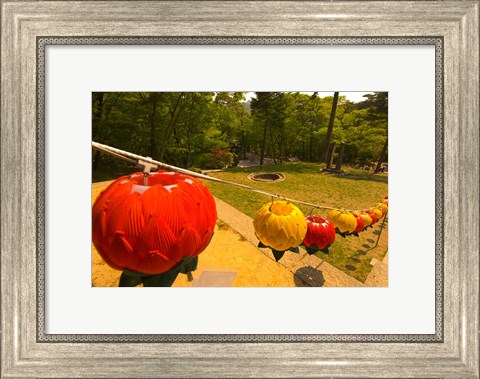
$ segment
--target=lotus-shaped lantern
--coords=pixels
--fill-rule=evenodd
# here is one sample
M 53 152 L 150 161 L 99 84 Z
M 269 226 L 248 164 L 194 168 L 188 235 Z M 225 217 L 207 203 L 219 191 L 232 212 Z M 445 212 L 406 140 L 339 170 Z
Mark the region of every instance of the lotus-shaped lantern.
M 174 172 L 159 171 L 148 174 L 145 186 L 143 173 L 137 173 L 117 179 L 99 195 L 94 204 L 92 214 L 92 236 L 93 242 L 99 253 L 108 265 L 115 269 L 132 271 L 145 274 L 158 274 L 166 272 L 178 264 L 186 257 L 194 258 L 206 248 L 212 237 L 217 217 L 215 203 L 212 195 L 204 185 L 192 177 Z

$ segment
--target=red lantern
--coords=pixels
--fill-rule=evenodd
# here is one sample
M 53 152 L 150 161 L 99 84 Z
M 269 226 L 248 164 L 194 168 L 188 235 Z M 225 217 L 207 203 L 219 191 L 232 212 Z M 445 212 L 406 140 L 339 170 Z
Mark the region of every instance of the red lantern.
M 365 223 L 363 219 L 360 215 L 355 212 L 351 213 L 353 214 L 357 222 L 357 224 L 356 228 L 353 233 L 357 233 L 357 234 L 362 231 L 365 227 Z
M 371 225 L 373 226 L 376 223 L 378 219 L 376 214 L 369 210 L 364 210 L 364 212 L 368 214 L 372 219 Z
M 335 240 L 335 228 L 332 223 L 328 220 L 322 217 L 318 216 L 306 216 L 307 226 L 307 230 L 305 238 L 303 242 L 307 248 L 319 249 L 319 250 L 328 248 Z
M 188 256 L 195 257 L 206 248 L 212 237 L 217 217 L 215 203 L 212 195 L 204 185 L 192 177 L 172 172 L 160 171 L 148 174 L 146 186 L 143 182 L 144 178 L 143 173 L 137 173 L 117 179 L 98 196 L 92 209 L 92 237 L 94 245 L 106 263 L 115 269 L 121 270 L 125 269 L 146 274 L 158 274 L 168 271 Z

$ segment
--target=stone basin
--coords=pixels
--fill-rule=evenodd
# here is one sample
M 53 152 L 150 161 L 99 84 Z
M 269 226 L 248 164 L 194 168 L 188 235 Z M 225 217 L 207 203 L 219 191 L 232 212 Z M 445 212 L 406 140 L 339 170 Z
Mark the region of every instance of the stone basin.
M 268 172 L 269 173 L 264 172 L 260 172 L 258 173 L 252 173 L 248 175 L 248 179 L 255 181 L 262 182 L 276 182 L 285 180 L 285 175 L 284 175 L 280 173 L 276 173 Z

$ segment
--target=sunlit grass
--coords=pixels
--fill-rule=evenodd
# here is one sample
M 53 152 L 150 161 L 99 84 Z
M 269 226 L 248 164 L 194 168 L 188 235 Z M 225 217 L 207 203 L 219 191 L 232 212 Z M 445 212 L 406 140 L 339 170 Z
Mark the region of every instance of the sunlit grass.
M 265 166 L 261 170 L 257 167 L 244 169 L 238 168 L 231 169 L 225 172 L 211 173 L 210 175 L 221 179 L 243 184 L 291 198 L 329 207 L 357 210 L 373 207 L 388 194 L 388 174 L 373 174 L 367 171 L 345 168 L 346 174 L 320 173 L 321 166 L 313 163 L 297 162 L 292 162 L 280 165 L 270 166 Z M 330 254 L 318 253 L 318 256 L 360 281 L 364 282 L 372 267 L 370 263 L 373 257 L 380 260 L 384 257 L 388 249 L 388 228 L 386 223 L 377 247 L 373 248 L 377 240 L 381 222 L 378 222 L 374 227 L 362 232 L 358 238 L 353 236 L 344 238 L 338 235 L 335 242 L 330 249 Z M 270 197 L 240 188 L 204 180 L 204 182 L 215 196 L 230 204 L 242 212 L 253 218 L 261 206 L 266 202 L 271 201 Z M 265 172 L 279 172 L 286 176 L 285 181 L 269 183 L 251 181 L 247 177 L 249 173 L 260 171 Z M 312 213 L 312 208 L 298 204 L 299 208 L 306 214 Z M 326 216 L 327 210 L 313 210 L 314 215 Z

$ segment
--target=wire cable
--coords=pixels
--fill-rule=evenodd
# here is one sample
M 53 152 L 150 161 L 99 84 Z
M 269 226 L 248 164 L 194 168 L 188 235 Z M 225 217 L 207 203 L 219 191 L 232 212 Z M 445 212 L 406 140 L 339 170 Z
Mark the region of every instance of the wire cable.
M 308 206 L 316 209 L 337 210 L 340 209 L 311 203 L 286 197 L 279 194 L 258 189 L 250 186 L 221 179 L 198 173 L 161 162 L 153 159 L 149 157 L 145 157 L 135 154 L 103 144 L 92 141 L 92 147 L 100 151 L 124 160 L 137 163 L 142 162 L 152 164 L 164 169 L 211 181 L 238 187 L 254 192 L 282 200 Z

